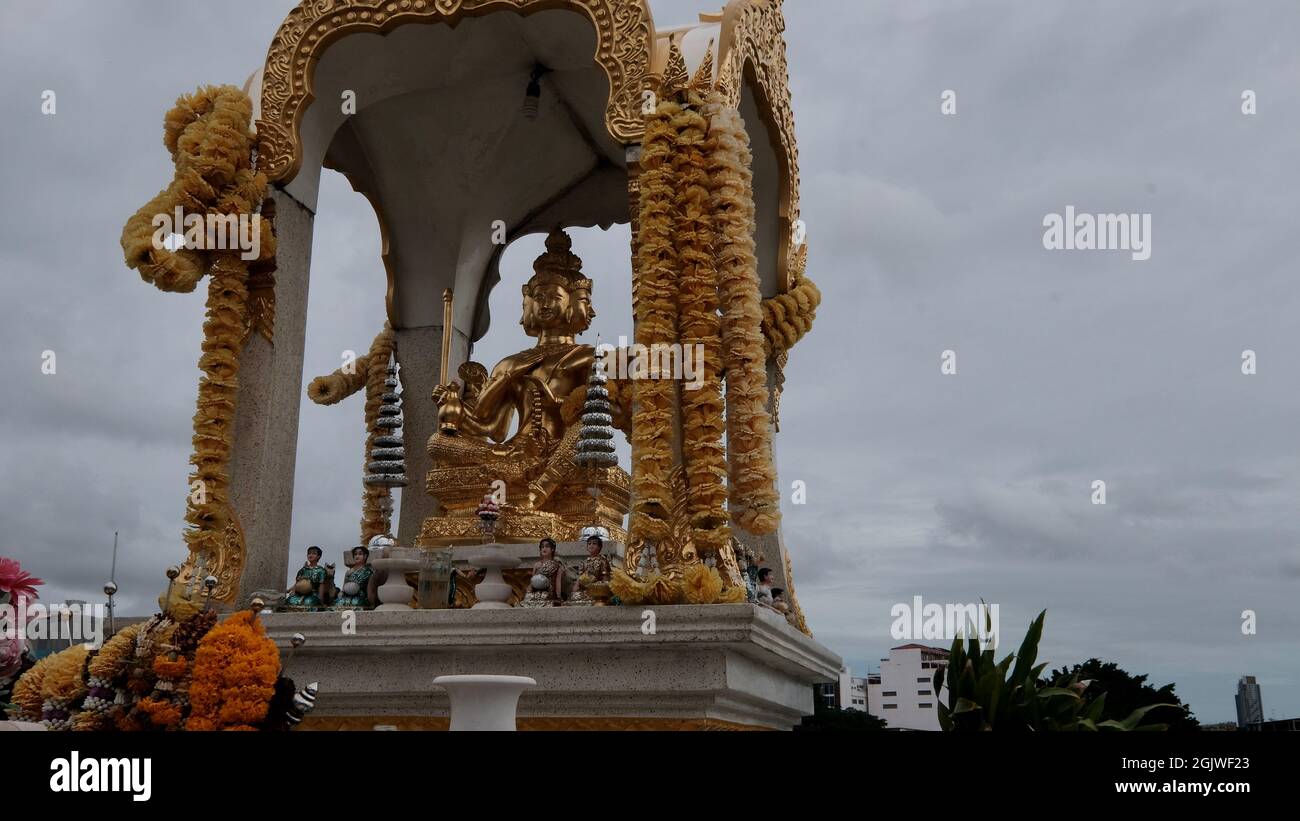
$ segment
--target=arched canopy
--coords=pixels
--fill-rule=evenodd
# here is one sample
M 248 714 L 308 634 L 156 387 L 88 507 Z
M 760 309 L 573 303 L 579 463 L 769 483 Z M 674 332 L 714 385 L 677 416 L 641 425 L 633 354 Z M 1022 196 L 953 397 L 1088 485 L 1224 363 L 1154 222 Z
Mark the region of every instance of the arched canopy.
M 642 94 L 673 42 L 687 51 L 692 66 L 708 59 L 712 75 L 749 124 L 754 152 L 760 276 L 766 296 L 788 287 L 792 225 L 798 214 L 797 163 L 786 73 L 780 0 L 732 0 L 722 14 L 702 15 L 697 25 L 656 33 L 646 0 L 305 0 L 286 17 L 271 45 L 265 66 L 253 81 L 262 169 L 286 192 L 314 211 L 321 167 L 337 169 L 373 204 L 382 230 L 390 318 L 398 328 L 442 324 L 441 291 L 450 287 L 457 293 L 455 327 L 473 340 L 487 331 L 487 292 L 498 279 L 501 228 L 508 239 L 558 226 L 606 226 L 628 220 L 626 151 L 643 137 Z M 544 68 L 537 119 L 524 115 L 525 90 L 537 68 Z

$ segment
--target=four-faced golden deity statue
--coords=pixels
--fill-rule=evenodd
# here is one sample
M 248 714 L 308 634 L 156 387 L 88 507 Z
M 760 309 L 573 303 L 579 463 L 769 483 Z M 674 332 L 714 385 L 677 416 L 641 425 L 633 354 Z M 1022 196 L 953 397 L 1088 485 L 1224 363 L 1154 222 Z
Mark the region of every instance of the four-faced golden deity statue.
M 576 343 L 575 336 L 586 330 L 595 314 L 591 305 L 592 281 L 582 276 L 580 259 L 572 253 L 570 239 L 563 231 L 554 231 L 546 239 L 546 251 L 534 262 L 534 274 L 524 287 L 521 326 L 537 345 L 499 361 L 489 376 L 482 364 L 467 361 L 458 371 L 461 382 L 442 385 L 433 392 L 439 407 L 438 429 L 426 447 L 434 465 L 427 477 L 427 491 L 438 500 L 442 514 L 425 520 L 417 545 L 463 544 L 478 525 L 473 513 L 483 493 L 505 482 L 504 514 L 498 541 L 576 540 L 583 527 L 595 524 L 606 527 L 614 539 L 626 538 L 621 522 L 628 509 L 629 476 L 621 468 L 579 469 L 574 462 L 580 422 L 566 423 L 561 411 L 565 402 L 577 391 L 585 391 L 592 370 L 594 348 Z M 627 422 L 615 407 L 615 426 L 627 431 Z

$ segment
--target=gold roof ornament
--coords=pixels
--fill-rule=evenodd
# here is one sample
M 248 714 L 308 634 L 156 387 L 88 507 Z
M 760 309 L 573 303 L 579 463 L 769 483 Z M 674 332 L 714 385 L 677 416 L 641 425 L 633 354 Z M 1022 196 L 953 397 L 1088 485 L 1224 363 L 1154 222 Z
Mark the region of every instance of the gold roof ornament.
M 698 67 L 690 85 L 692 89 L 700 91 L 709 91 L 713 86 L 714 40 L 710 38 L 703 60 Z
M 719 65 L 718 77 L 715 86 L 726 99 L 739 99 L 739 87 L 736 68 L 736 61 L 731 59 L 723 59 Z
M 673 37 L 670 41 L 667 64 L 665 68 L 661 88 L 661 94 L 666 97 L 673 95 L 684 90 L 689 86 L 691 81 L 684 57 L 679 47 L 677 38 Z

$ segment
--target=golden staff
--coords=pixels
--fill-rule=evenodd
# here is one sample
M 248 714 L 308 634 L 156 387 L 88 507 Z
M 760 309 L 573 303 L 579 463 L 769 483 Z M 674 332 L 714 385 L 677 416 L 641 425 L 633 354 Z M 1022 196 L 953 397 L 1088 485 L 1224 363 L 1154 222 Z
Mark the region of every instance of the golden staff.
M 443 294 L 444 308 L 444 318 L 442 344 L 440 380 L 442 384 L 451 384 L 448 374 L 450 363 L 450 350 L 452 339 L 453 307 L 453 293 L 452 289 L 446 289 Z

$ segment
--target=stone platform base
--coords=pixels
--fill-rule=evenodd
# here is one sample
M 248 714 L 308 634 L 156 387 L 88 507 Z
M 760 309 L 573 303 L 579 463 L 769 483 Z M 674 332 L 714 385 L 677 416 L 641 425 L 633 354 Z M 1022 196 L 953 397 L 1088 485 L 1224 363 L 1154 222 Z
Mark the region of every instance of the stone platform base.
M 793 628 L 779 614 L 751 604 L 735 605 L 374 612 L 356 612 L 354 634 L 345 633 L 344 613 L 333 612 L 264 614 L 263 621 L 286 659 L 291 635 L 301 631 L 308 641 L 287 660 L 286 672 L 297 684 L 319 681 L 317 706 L 302 729 L 370 730 L 379 724 L 402 729 L 447 729 L 448 696 L 430 682 L 439 675 L 490 674 L 531 676 L 539 683 L 519 700 L 519 729 L 561 730 L 638 729 L 789 729 L 813 711 L 813 684 L 838 680 L 841 658 Z

